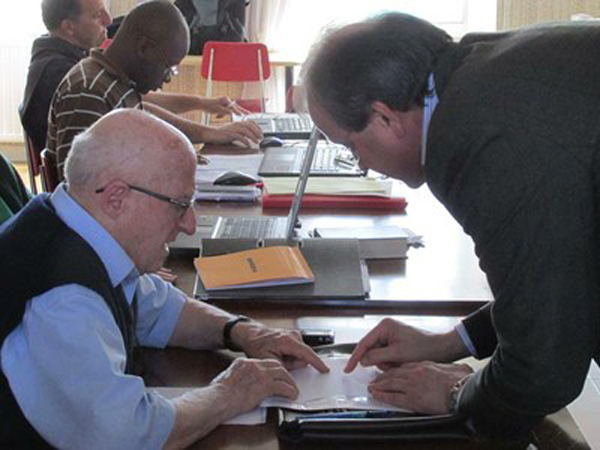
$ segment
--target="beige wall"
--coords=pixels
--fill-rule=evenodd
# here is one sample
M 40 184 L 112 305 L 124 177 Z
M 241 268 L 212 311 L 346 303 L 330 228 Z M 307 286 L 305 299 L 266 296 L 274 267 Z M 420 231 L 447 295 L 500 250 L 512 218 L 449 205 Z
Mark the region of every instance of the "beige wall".
M 585 13 L 595 17 L 600 17 L 600 1 L 596 0 L 498 0 L 498 29 L 502 30 L 516 28 L 525 25 L 536 23 L 561 20 L 569 20 L 572 15 L 578 13 Z

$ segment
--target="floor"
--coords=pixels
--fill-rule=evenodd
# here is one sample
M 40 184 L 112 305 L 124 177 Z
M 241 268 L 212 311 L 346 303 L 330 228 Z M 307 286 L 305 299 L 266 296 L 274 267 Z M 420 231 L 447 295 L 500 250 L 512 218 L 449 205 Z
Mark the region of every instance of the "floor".
M 597 426 L 600 422 L 600 370 L 594 361 L 592 362 L 591 369 L 581 394 L 579 398 L 572 403 L 568 408 L 573 417 L 580 428 L 588 443 L 592 449 L 600 450 L 600 427 Z M 29 180 L 27 165 L 26 163 L 14 163 L 16 168 L 27 187 L 30 185 Z M 39 178 L 37 186 L 41 185 Z

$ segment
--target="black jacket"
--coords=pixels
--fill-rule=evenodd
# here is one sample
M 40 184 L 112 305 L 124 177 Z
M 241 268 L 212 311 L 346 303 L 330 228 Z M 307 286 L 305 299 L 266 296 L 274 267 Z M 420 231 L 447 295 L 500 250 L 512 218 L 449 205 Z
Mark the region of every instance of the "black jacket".
M 23 127 L 32 140 L 36 150 L 40 152 L 45 147 L 46 141 L 48 114 L 52 97 L 60 81 L 73 66 L 88 54 L 88 51 L 75 46 L 60 38 L 44 35 L 35 40 L 32 47 L 32 52 L 23 101 L 18 109 Z

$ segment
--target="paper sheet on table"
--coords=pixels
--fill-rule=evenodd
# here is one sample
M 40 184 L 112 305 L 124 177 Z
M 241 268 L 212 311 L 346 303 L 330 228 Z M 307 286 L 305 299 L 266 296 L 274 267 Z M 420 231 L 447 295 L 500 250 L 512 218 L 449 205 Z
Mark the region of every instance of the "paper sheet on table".
M 343 370 L 349 358 L 348 355 L 324 358 L 325 363 L 330 367 L 330 372 L 323 375 L 311 367 L 302 368 L 291 372 L 298 386 L 300 392 L 297 400 L 290 400 L 280 397 L 269 397 L 261 403 L 261 407 L 279 407 L 303 411 L 311 411 L 337 409 L 388 410 L 407 411 L 376 400 L 368 393 L 367 387 L 370 381 L 380 373 L 379 369 L 372 367 L 363 367 L 359 365 L 352 373 L 346 374 Z
M 231 425 L 257 425 L 266 423 L 266 408 L 260 407 L 243 414 L 241 414 L 225 422 L 224 424 Z M 168 399 L 172 399 L 185 394 L 196 388 L 192 387 L 153 387 L 147 389 L 155 392 Z
M 258 177 L 258 168 L 264 156 L 261 152 L 260 154 L 242 155 L 208 155 L 209 163 L 205 165 L 198 165 L 196 169 L 196 183 L 211 183 L 221 174 L 226 171 L 237 170 L 248 174 L 254 177 Z
M 372 195 L 386 197 L 391 197 L 393 182 L 390 180 L 383 180 L 365 177 L 313 177 L 308 179 L 307 185 L 305 193 L 310 194 L 341 195 Z M 279 195 L 292 194 L 296 191 L 297 177 L 275 177 L 267 178 L 263 178 L 264 188 L 267 193 L 271 195 Z

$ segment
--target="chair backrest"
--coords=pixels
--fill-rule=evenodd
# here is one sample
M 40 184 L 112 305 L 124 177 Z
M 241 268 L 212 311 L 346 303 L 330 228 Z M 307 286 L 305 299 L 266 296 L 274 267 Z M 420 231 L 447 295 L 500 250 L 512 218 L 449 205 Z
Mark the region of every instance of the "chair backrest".
M 208 80 L 233 82 L 254 81 L 264 81 L 270 77 L 270 64 L 268 52 L 266 45 L 262 43 L 209 41 L 204 44 L 201 72 L 203 77 Z
M 57 168 L 55 157 L 53 153 L 52 153 L 46 148 L 41 152 L 42 170 L 42 182 L 45 192 L 52 192 L 56 187 L 59 184 Z
M 271 71 L 268 50 L 264 43 L 233 42 L 209 41 L 204 44 L 201 71 L 202 77 L 207 80 L 206 87 L 206 97 L 212 97 L 213 81 L 228 82 L 260 82 L 260 99 L 256 108 L 249 108 L 257 111 L 265 111 L 265 80 L 270 77 Z M 204 115 L 203 123 L 208 124 L 208 115 Z
M 38 193 L 36 181 L 35 177 L 40 174 L 41 159 L 40 158 L 40 151 L 35 146 L 32 140 L 26 131 L 24 131 L 24 135 L 26 158 L 28 167 L 28 171 L 31 191 L 35 194 Z

